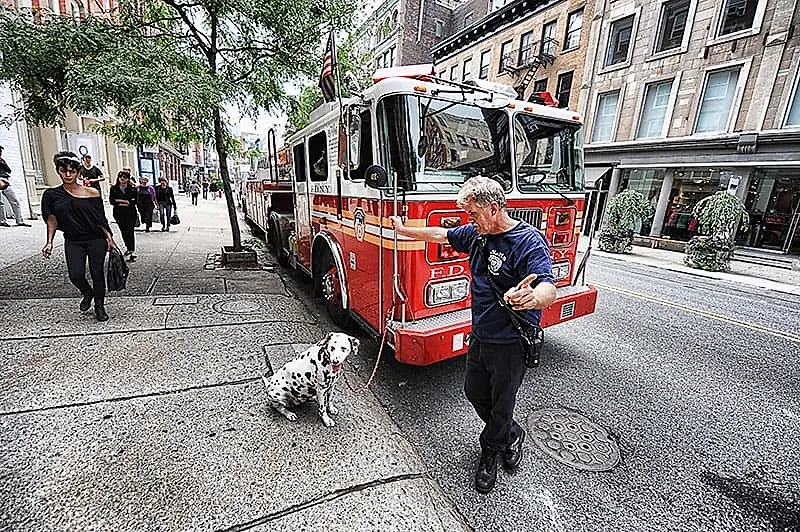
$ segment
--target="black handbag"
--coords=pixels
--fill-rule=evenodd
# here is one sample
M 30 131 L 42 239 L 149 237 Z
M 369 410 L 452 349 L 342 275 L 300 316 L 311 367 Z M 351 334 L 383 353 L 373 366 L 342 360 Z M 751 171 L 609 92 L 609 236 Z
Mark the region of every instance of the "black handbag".
M 524 363 L 527 368 L 533 368 L 538 367 L 540 361 L 539 357 L 544 341 L 544 332 L 540 325 L 534 323 L 529 320 L 523 315 L 510 307 L 503 298 L 503 294 L 497 287 L 492 279 L 491 273 L 487 271 L 487 279 L 491 289 L 495 292 L 499 305 L 506 311 L 513 326 L 520 336 L 520 341 L 523 349 L 524 359 Z M 481 239 L 479 244 L 482 248 L 487 265 L 488 265 L 488 255 L 485 244 L 485 239 Z
M 170 224 L 173 225 L 178 225 L 180 224 L 180 220 L 177 214 L 173 214 L 170 219 Z
M 108 291 L 120 291 L 125 289 L 127 280 L 129 273 L 129 268 L 120 249 L 116 247 L 110 250 L 107 268 L 107 287 Z

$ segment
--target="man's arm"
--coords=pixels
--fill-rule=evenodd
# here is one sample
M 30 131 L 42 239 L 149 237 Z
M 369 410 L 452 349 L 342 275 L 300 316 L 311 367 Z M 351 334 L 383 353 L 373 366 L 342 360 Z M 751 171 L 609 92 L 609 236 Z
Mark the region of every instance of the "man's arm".
M 391 216 L 390 218 L 396 232 L 400 235 L 414 239 L 428 242 L 448 244 L 447 229 L 440 227 L 406 227 L 400 217 L 396 216 Z
M 538 283 L 534 288 L 530 285 L 537 278 L 537 274 L 530 274 L 517 285 L 508 290 L 504 295 L 505 301 L 512 306 L 513 310 L 524 310 L 543 309 L 551 305 L 557 299 L 557 293 L 555 285 L 550 282 L 545 281 Z

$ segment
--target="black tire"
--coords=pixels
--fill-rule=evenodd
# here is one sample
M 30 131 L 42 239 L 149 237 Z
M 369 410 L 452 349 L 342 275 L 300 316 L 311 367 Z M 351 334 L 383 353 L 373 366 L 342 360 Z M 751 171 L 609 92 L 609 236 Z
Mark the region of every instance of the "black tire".
M 338 276 L 338 269 L 329 251 L 327 251 L 324 256 L 321 263 L 322 267 L 318 270 L 320 277 L 319 281 L 320 290 L 328 312 L 333 322 L 342 329 L 348 328 L 351 324 L 352 318 L 349 310 L 344 308 L 342 302 L 342 291 Z
M 269 226 L 269 231 L 268 240 L 271 246 L 273 252 L 278 262 L 281 266 L 286 267 L 289 265 L 289 261 L 281 243 L 280 234 L 276 223 L 271 222 Z

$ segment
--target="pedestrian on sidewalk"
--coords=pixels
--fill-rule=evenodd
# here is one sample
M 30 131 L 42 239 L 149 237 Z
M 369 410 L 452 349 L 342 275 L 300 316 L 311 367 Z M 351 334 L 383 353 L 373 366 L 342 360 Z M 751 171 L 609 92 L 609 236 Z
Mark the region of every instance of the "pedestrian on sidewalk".
M 116 247 L 109 224 L 106 218 L 100 193 L 92 187 L 84 187 L 80 181 L 81 161 L 73 152 L 64 151 L 56 154 L 53 160 L 63 185 L 45 191 L 42 197 L 41 206 L 42 216 L 47 225 L 47 239 L 42 251 L 44 257 L 49 259 L 52 253 L 53 241 L 56 230 L 62 231 L 64 238 L 64 248 L 70 281 L 78 288 L 83 296 L 79 307 L 81 311 L 88 311 L 93 299 L 95 315 L 98 321 L 107 321 L 109 317 L 103 305 L 106 291 L 104 265 L 106 252 Z M 91 286 L 86 279 L 86 269 L 87 257 L 92 281 Z
M 203 181 L 202 185 L 202 189 L 203 199 L 207 200 L 208 193 L 209 189 L 209 184 L 207 181 Z
M 81 176 L 84 181 L 84 186 L 89 186 L 101 192 L 101 187 L 100 182 L 105 180 L 103 173 L 99 168 L 92 164 L 92 156 L 86 153 L 83 157 L 83 164 L 81 170 Z
M 145 231 L 150 232 L 154 210 L 157 203 L 156 193 L 153 187 L 148 184 L 148 177 L 140 177 L 139 184 L 137 188 L 137 206 L 140 216 L 140 220 L 145 226 Z
M 16 221 L 17 226 L 31 227 L 31 225 L 25 222 L 20 203 L 10 183 L 11 169 L 5 160 L 2 156 L 4 147 L 0 145 L 0 226 L 11 227 L 6 220 L 6 214 L 4 204 L 4 198 L 8 201 Z
M 200 188 L 196 181 L 192 181 L 188 188 L 189 193 L 191 197 L 192 205 L 197 206 L 198 204 L 198 197 L 200 192 Z
M 129 172 L 123 170 L 118 173 L 116 184 L 111 187 L 110 192 L 110 202 L 113 207 L 113 216 L 119 226 L 126 249 L 124 256 L 127 256 L 132 263 L 136 258 L 135 251 L 135 234 L 134 229 L 136 221 L 137 209 L 136 211 L 137 192 L 130 180 L 131 177 Z
M 391 217 L 395 229 L 399 235 L 435 243 L 448 244 L 458 251 L 469 254 L 469 265 L 472 276 L 472 329 L 466 363 L 465 395 L 485 424 L 480 436 L 481 456 L 475 478 L 475 489 L 481 493 L 488 493 L 495 485 L 497 473 L 497 454 L 501 455 L 504 469 L 514 472 L 521 462 L 525 431 L 513 418 L 516 396 L 526 370 L 524 350 L 520 334 L 512 322 L 508 311 L 499 304 L 501 298 L 529 322 L 538 327 L 542 309 L 550 305 L 556 298 L 550 253 L 546 240 L 538 229 L 507 216 L 504 192 L 500 184 L 486 177 L 474 177 L 465 182 L 458 195 L 458 206 L 468 213 L 470 223 L 449 230 L 441 227 L 406 227 L 400 217 Z
M 166 178 L 162 177 L 159 180 L 159 185 L 156 190 L 157 203 L 159 208 L 160 222 L 162 226 L 162 231 L 170 231 L 170 220 L 172 216 L 172 212 L 176 207 L 173 189 L 168 184 Z
M 216 184 L 216 182 L 212 182 L 209 187 L 209 191 L 212 195 L 212 199 L 216 199 L 217 198 L 217 194 L 218 188 Z

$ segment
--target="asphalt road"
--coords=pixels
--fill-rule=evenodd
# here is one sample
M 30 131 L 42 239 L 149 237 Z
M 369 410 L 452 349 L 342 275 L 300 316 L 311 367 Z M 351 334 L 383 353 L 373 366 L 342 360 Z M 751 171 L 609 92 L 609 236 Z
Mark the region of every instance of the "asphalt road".
M 403 366 L 387 356 L 381 363 L 373 389 L 384 407 L 420 452 L 431 474 L 475 530 L 488 531 L 700 531 L 800 531 L 800 298 L 648 267 L 595 257 L 588 278 L 601 289 L 596 314 L 548 330 L 542 366 L 528 372 L 518 398 L 517 419 L 524 424 L 531 413 L 546 408 L 562 408 L 579 413 L 604 428 L 620 445 L 621 461 L 612 471 L 603 473 L 576 470 L 544 454 L 529 438 L 521 471 L 511 477 L 501 471 L 495 491 L 483 497 L 471 487 L 478 456 L 479 421 L 462 394 L 463 357 L 425 368 Z M 358 359 L 351 361 L 361 376 L 368 379 L 378 350 L 375 343 L 365 342 Z M 302 295 L 308 286 L 299 276 L 286 273 L 287 281 Z

